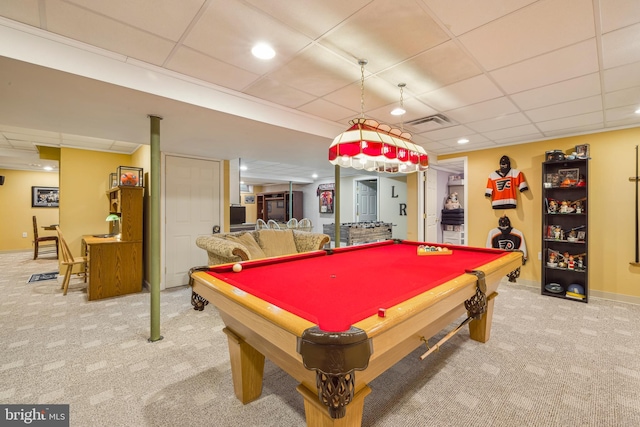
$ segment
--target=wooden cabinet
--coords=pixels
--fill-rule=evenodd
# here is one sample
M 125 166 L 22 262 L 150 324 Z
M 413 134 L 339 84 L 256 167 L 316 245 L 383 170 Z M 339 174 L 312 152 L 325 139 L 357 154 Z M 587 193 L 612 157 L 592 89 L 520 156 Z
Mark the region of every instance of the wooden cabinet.
M 121 236 L 120 241 L 141 241 L 143 237 L 143 187 L 134 187 L 120 186 L 112 189 L 107 192 L 109 199 L 109 212 L 120 216 L 119 226 Z M 110 226 L 114 228 L 114 223 Z
M 82 243 L 88 262 L 88 277 L 87 296 L 89 301 L 133 293 L 140 292 L 142 288 L 143 274 L 142 241 L 124 241 L 113 238 L 97 238 L 93 236 L 84 236 Z
M 143 195 L 144 189 L 140 187 L 134 187 L 120 186 L 107 191 L 109 202 L 109 213 L 118 215 L 120 219 L 119 224 L 120 237 L 108 237 L 84 236 L 82 241 L 83 251 L 88 261 L 88 288 L 87 293 L 89 301 L 142 291 L 143 273 Z M 118 225 L 114 225 L 115 221 L 110 224 L 112 234 Z
M 285 223 L 292 218 L 299 220 L 303 218 L 302 206 L 303 202 L 303 195 L 302 191 L 283 192 L 277 192 L 261 193 L 257 194 L 257 218 L 264 220 L 265 222 L 269 220 L 275 220 L 276 222 Z M 290 202 L 292 202 L 292 215 L 289 214 Z
M 588 228 L 588 159 L 548 161 L 542 164 L 542 192 L 543 196 L 542 217 L 542 269 L 541 294 L 546 295 L 588 302 L 588 239 L 589 235 Z

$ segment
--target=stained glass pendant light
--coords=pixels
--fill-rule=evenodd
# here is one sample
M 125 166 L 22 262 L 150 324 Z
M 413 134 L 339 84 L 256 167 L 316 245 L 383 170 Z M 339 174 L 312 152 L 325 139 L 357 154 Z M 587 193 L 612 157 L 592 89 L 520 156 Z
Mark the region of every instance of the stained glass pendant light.
M 358 61 L 361 67 L 361 117 L 350 121 L 351 127 L 335 138 L 329 149 L 329 160 L 332 164 L 361 170 L 394 173 L 408 173 L 427 170 L 428 166 L 428 156 L 424 148 L 411 142 L 411 134 L 403 131 L 364 117 L 364 66 L 368 63 L 364 58 Z

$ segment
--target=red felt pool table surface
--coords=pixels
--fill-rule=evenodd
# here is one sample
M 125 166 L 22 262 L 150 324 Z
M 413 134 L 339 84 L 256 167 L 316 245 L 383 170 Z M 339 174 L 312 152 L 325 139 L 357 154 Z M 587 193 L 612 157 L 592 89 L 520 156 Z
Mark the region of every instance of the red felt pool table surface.
M 232 265 L 213 267 L 208 273 L 239 289 L 251 294 L 287 311 L 318 325 L 322 330 L 330 332 L 343 331 L 363 319 L 378 313 L 380 308 L 389 308 L 417 295 L 421 294 L 470 270 L 505 256 L 508 252 L 492 249 L 448 246 L 454 252 L 450 255 L 417 256 L 417 247 L 423 243 L 405 241 L 398 243 L 390 240 L 378 243 L 335 249 L 332 254 L 320 251 L 280 258 L 272 258 L 244 263 L 242 271 L 233 273 Z

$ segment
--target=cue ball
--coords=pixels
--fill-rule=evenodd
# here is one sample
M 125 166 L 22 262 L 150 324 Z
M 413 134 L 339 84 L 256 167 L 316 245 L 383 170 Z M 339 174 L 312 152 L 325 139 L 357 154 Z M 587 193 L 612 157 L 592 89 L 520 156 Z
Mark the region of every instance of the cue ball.
M 241 271 L 242 269 L 242 265 L 238 263 L 234 264 L 232 268 L 235 273 L 236 271 L 236 273 Z

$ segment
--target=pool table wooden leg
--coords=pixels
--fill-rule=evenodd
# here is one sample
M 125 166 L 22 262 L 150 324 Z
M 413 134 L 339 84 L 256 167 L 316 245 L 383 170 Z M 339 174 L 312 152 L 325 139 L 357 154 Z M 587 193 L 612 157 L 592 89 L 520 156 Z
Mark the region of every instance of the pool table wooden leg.
M 494 303 L 494 299 L 499 293 L 495 292 L 487 296 L 487 304 L 485 313 L 483 313 L 479 319 L 472 320 L 469 324 L 470 337 L 474 340 L 485 343 L 490 339 L 490 335 Z
M 302 384 L 297 387 L 298 392 L 303 396 L 306 417 L 307 427 L 360 427 L 362 423 L 362 419 L 364 406 L 364 399 L 372 390 L 366 385 L 354 394 L 353 399 L 346 407 L 346 413 L 344 417 L 340 418 L 331 418 L 327 407 L 318 400 L 317 391 L 311 391 Z
M 261 394 L 264 368 L 265 356 L 228 328 L 224 328 L 223 331 L 227 335 L 234 389 L 236 397 L 244 404 L 248 403 L 258 398 Z

